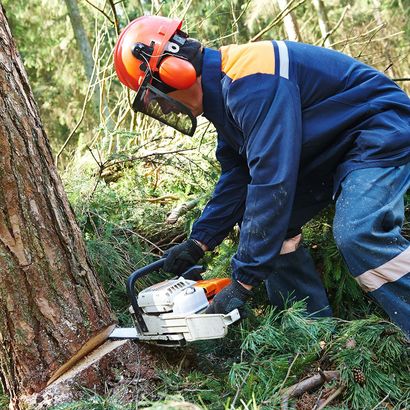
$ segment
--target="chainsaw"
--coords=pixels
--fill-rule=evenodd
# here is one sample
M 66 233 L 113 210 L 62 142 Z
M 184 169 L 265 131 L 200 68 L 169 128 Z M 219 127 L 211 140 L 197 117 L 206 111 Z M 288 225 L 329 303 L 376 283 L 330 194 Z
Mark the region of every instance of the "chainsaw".
M 204 312 L 215 295 L 231 282 L 228 278 L 202 280 L 201 273 L 205 271 L 202 266 L 194 266 L 188 270 L 181 276 L 155 284 L 143 290 L 138 293 L 135 288 L 136 281 L 142 277 L 157 271 L 163 267 L 164 259 L 159 260 L 133 272 L 128 279 L 126 288 L 131 305 L 129 309 L 134 322 L 134 327 L 128 328 L 116 328 L 108 337 L 112 339 L 135 339 L 140 341 L 154 343 L 158 345 L 174 347 L 184 345 L 188 342 L 203 340 L 222 338 L 227 334 L 228 326 L 240 319 L 240 312 L 236 309 L 227 314 L 205 314 Z M 186 279 L 187 276 L 196 280 Z

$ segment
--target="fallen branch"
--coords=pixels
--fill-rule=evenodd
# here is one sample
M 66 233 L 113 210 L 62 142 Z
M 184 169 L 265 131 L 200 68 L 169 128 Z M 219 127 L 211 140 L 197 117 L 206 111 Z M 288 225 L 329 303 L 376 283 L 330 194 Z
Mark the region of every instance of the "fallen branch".
M 199 201 L 199 199 L 195 199 L 188 202 L 179 205 L 172 210 L 171 211 L 168 216 L 166 220 L 167 225 L 168 224 L 175 224 L 181 216 L 185 214 L 190 210 L 194 208 L 198 205 Z
M 142 202 L 159 203 L 165 203 L 174 201 L 179 199 L 177 196 L 173 195 L 165 195 L 160 197 L 154 198 L 147 198 L 139 200 L 138 202 Z
M 325 371 L 320 373 L 319 373 L 312 376 L 285 389 L 281 393 L 284 397 L 291 398 L 300 396 L 304 393 L 311 390 L 315 389 L 319 387 L 325 383 L 334 380 L 340 380 L 340 371 Z
M 166 155 L 172 155 L 183 153 L 190 151 L 196 150 L 196 148 L 189 148 L 185 149 L 180 149 L 168 151 L 160 152 L 154 152 L 148 153 L 144 155 L 138 156 L 132 156 L 128 158 L 122 160 L 118 160 L 113 162 L 107 161 L 103 164 L 102 165 L 104 169 L 115 166 L 119 164 L 123 164 L 129 162 L 147 159 L 151 157 L 154 157 Z

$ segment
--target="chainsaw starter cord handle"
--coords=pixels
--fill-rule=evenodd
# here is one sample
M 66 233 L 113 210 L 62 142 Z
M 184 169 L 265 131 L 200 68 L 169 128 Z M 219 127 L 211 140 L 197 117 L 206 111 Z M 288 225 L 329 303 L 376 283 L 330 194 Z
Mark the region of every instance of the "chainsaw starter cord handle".
M 151 273 L 155 272 L 164 267 L 165 257 L 158 260 L 135 271 L 130 275 L 127 281 L 126 288 L 128 296 L 136 318 L 137 323 L 136 324 L 140 332 L 147 332 L 148 329 L 142 315 L 142 311 L 138 304 L 137 298 L 138 294 L 135 290 L 135 284 L 138 279 Z M 190 268 L 181 275 L 186 279 L 197 280 L 201 280 L 203 279 L 200 274 L 205 271 L 204 267 L 199 265 L 195 265 Z

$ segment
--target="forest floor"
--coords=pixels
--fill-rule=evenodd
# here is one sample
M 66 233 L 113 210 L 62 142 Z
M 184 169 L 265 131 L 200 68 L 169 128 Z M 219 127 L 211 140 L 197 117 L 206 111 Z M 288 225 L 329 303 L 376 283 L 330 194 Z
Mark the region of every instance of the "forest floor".
M 330 208 L 304 228 L 305 243 L 315 255 L 337 319 L 314 319 L 306 313 L 304 301 L 291 304 L 282 312 L 268 306 L 265 289 L 258 289 L 251 303 L 250 316 L 238 325 L 231 326 L 227 337 L 220 340 L 197 342 L 183 348 L 155 348 L 159 358 L 156 379 L 150 391 L 141 391 L 138 377 L 124 375 L 118 368 L 118 379 L 107 384 L 106 394 L 99 395 L 89 392 L 84 400 L 59 406 L 58 410 L 103 409 L 205 409 L 209 410 L 230 409 L 246 410 L 281 409 L 402 409 L 410 408 L 410 350 L 401 331 L 386 319 L 374 303 L 363 295 L 349 275 L 331 237 Z M 164 179 L 158 182 L 158 174 L 150 173 L 146 163 L 121 170 L 121 177 L 114 182 L 96 184 L 92 173 L 89 178 L 65 178 L 66 186 L 86 241 L 91 260 L 104 284 L 121 324 L 131 325 L 125 288 L 126 277 L 136 268 L 148 264 L 166 249 L 185 237 L 212 187 L 212 180 L 208 179 L 200 188 L 192 180 L 199 177 L 194 173 L 176 178 L 166 173 L 172 165 L 172 160 L 161 170 Z M 239 237 L 234 231 L 220 247 L 204 259 L 208 267 L 205 277 L 229 276 L 229 263 Z M 179 204 L 199 198 L 199 206 L 189 211 L 173 225 L 165 223 L 168 214 Z M 140 286 L 144 287 L 168 276 L 162 273 L 147 280 Z M 309 389 L 296 384 L 302 381 L 311 385 Z

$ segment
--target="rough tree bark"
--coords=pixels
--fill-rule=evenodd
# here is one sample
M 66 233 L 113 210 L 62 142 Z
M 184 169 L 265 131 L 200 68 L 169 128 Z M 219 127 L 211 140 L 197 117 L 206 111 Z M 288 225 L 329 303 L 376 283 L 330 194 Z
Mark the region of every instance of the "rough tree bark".
M 301 35 L 295 14 L 291 12 L 284 17 L 283 22 L 286 33 L 289 40 L 294 41 L 303 41 Z M 279 7 L 282 12 L 286 11 L 290 6 L 288 0 L 276 0 Z
M 114 319 L 105 295 L 89 265 L 80 232 L 56 171 L 50 149 L 28 81 L 27 77 L 10 32 L 3 8 L 0 4 L 0 282 L 0 370 L 5 390 L 11 398 L 11 408 L 20 409 L 20 396 L 40 391 L 64 364 L 86 347 L 90 349 L 95 345 L 104 341 L 114 325 Z

